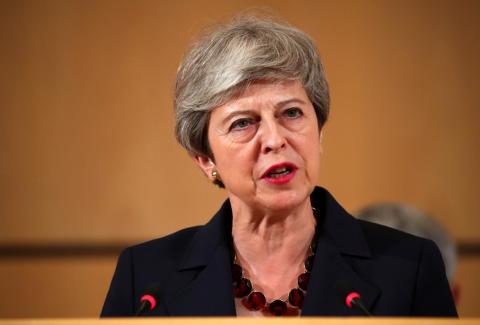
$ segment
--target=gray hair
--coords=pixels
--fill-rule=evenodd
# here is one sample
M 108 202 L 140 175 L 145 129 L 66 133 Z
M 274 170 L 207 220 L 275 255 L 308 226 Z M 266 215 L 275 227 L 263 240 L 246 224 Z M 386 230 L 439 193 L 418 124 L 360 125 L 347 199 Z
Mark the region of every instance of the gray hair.
M 195 43 L 185 56 L 177 71 L 175 95 L 176 137 L 179 143 L 192 155 L 198 154 L 214 159 L 208 141 L 208 129 L 210 112 L 244 90 L 253 82 L 261 80 L 300 80 L 316 112 L 319 128 L 327 121 L 329 110 L 329 95 L 328 86 L 317 49 L 309 36 L 303 32 L 285 23 L 262 18 L 250 17 L 241 17 L 212 31 Z
M 404 204 L 388 203 L 382 203 L 369 206 L 361 210 L 356 216 L 360 219 L 388 226 L 417 236 L 433 240 L 439 248 L 445 264 L 446 274 L 451 284 L 455 273 L 457 259 L 456 248 L 454 243 L 448 233 L 442 225 L 426 214 L 413 207 Z

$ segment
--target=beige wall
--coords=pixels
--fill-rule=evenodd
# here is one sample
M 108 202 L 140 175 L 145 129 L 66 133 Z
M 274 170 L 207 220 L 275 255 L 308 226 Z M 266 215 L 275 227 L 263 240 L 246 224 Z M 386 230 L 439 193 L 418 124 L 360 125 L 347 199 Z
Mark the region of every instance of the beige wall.
M 157 237 L 183 227 L 206 222 L 226 195 L 208 183 L 173 138 L 172 92 L 176 67 L 190 40 L 205 26 L 252 7 L 267 7 L 308 33 L 316 40 L 323 57 L 331 87 L 333 115 L 325 130 L 325 150 L 319 184 L 326 186 L 350 212 L 378 200 L 407 202 L 433 214 L 446 225 L 457 241 L 469 245 L 480 245 L 477 197 L 480 192 L 480 138 L 477 124 L 480 119 L 479 101 L 480 2 L 475 1 L 187 1 L 11 1 L 0 2 L 0 226 L 0 245 L 109 245 L 113 243 L 131 243 Z M 47 316 L 76 316 L 95 315 L 99 308 L 91 307 L 102 300 L 115 259 L 108 254 L 102 257 L 28 258 L 0 258 L 1 293 L 15 289 L 3 274 L 15 274 L 19 291 L 56 281 L 39 289 L 42 297 L 38 310 L 24 315 Z M 463 260 L 460 275 L 465 283 L 471 283 L 464 290 L 466 296 L 473 297 L 471 287 L 479 284 L 473 277 L 480 271 L 480 263 Z M 78 308 L 60 312 L 47 301 L 62 291 Z M 85 283 L 80 295 L 71 295 L 72 280 L 76 277 Z M 0 316 L 21 315 L 11 307 L 0 310 Z M 467 315 L 474 315 L 473 307 L 464 306 Z M 9 306 L 2 294 L 0 306 Z

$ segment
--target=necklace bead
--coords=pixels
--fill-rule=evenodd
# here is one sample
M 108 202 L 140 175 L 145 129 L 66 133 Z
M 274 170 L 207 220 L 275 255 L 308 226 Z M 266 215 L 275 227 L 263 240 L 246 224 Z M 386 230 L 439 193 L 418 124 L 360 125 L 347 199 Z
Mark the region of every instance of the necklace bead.
M 238 282 L 234 283 L 233 284 L 233 289 L 235 297 L 239 298 L 247 296 L 252 290 L 252 285 L 250 280 L 245 278 L 241 278 Z
M 284 301 L 277 299 L 267 303 L 265 295 L 259 291 L 254 291 L 251 281 L 247 278 L 243 277 L 243 270 L 241 266 L 234 262 L 232 265 L 232 275 L 233 291 L 236 298 L 242 298 L 248 296 L 246 300 L 246 305 L 248 309 L 257 311 L 266 308 L 272 314 L 276 316 L 284 315 L 287 311 L 288 307 L 286 302 L 295 308 L 302 309 L 311 274 L 310 271 L 313 266 L 313 261 L 315 254 L 312 250 L 312 254 L 308 256 L 304 264 L 306 272 L 299 275 L 297 279 L 298 287 L 292 289 L 289 293 L 287 301 Z M 234 257 L 233 261 L 236 261 L 235 255 Z
M 262 292 L 255 291 L 257 292 L 253 292 L 249 295 L 247 300 L 248 304 L 249 307 L 254 310 L 260 310 L 264 308 L 266 304 L 266 299 Z
M 305 265 L 305 269 L 310 272 L 313 268 L 315 253 L 315 251 L 312 255 L 308 256 L 304 264 Z
M 298 285 L 302 290 L 306 291 L 308 287 L 310 278 L 310 272 L 306 272 L 301 274 L 298 276 Z
M 303 308 L 304 296 L 304 295 L 303 291 L 297 288 L 298 289 L 292 289 L 289 294 L 288 300 L 291 305 L 301 309 Z
M 272 314 L 276 316 L 280 316 L 286 313 L 287 309 L 287 306 L 285 302 L 281 300 L 273 300 L 269 305 L 269 310 Z

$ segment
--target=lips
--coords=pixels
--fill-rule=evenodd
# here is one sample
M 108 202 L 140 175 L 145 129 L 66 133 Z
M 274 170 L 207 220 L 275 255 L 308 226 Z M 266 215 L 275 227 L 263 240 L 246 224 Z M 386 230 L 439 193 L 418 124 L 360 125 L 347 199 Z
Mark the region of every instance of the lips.
M 283 163 L 277 164 L 271 166 L 263 173 L 262 177 L 263 179 L 274 180 L 280 180 L 284 179 L 296 171 L 298 168 L 295 164 L 287 162 Z

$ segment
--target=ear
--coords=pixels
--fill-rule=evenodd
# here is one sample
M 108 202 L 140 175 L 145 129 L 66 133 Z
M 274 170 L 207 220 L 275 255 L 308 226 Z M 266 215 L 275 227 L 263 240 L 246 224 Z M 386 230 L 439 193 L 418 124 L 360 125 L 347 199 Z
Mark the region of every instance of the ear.
M 209 180 L 214 181 L 212 174 L 212 172 L 215 167 L 215 165 L 211 159 L 205 156 L 198 155 L 194 155 L 193 158 L 196 164 L 197 164 L 207 177 Z
M 320 152 L 323 156 L 323 138 L 324 132 L 323 128 L 321 130 L 320 128 L 319 142 L 320 148 Z

